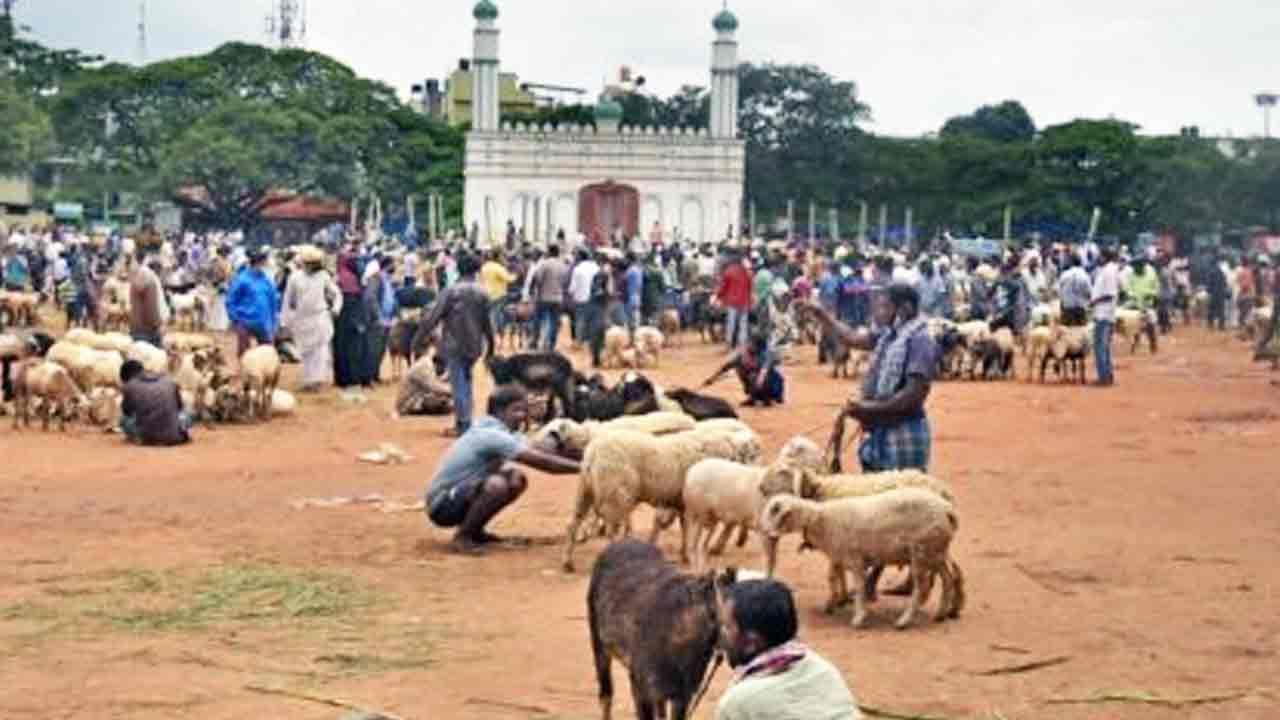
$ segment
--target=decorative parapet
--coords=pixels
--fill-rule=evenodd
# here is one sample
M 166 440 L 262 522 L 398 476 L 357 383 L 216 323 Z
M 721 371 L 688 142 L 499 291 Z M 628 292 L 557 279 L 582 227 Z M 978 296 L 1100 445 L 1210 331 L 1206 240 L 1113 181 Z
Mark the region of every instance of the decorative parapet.
M 600 138 L 614 137 L 647 139 L 652 138 L 688 138 L 696 140 L 704 140 L 712 139 L 707 128 L 682 126 L 621 125 L 612 131 L 598 129 L 590 124 L 562 123 L 558 125 L 507 120 L 502 122 L 498 131 L 487 133 L 473 130 L 471 133 L 497 135 L 523 135 L 557 137 L 593 136 Z M 735 139 L 721 139 L 725 142 L 735 142 Z

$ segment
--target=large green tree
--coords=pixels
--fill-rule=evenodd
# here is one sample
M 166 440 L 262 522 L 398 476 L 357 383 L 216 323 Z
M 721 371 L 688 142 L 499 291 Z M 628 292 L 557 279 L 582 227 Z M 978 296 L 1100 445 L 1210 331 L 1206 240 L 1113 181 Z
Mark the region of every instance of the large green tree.
M 461 166 L 449 159 L 460 156 L 460 143 L 449 130 L 428 119 L 413 120 L 388 86 L 359 77 L 344 65 L 324 55 L 297 49 L 278 50 L 231 42 L 205 55 L 181 58 L 137 68 L 116 63 L 82 73 L 64 87 L 53 107 L 61 141 L 85 167 L 109 166 L 152 197 L 167 197 L 189 209 L 200 224 L 251 229 L 260 221 L 263 212 L 292 193 L 348 197 L 377 192 L 399 197 L 428 191 L 420 182 L 445 179 L 423 171 L 422 162 L 441 161 L 438 171 L 457 186 Z M 448 158 L 438 152 L 410 159 L 411 152 L 438 145 L 453 148 Z
M 838 80 L 812 65 L 745 64 L 740 67 L 740 97 L 739 128 L 747 149 L 747 195 L 767 211 L 784 208 L 788 199 L 811 199 L 826 205 L 848 206 L 862 194 L 857 180 L 864 170 L 867 136 L 858 125 L 870 119 L 870 109 L 859 97 L 855 83 Z
M 1149 208 L 1151 176 L 1144 172 L 1141 150 L 1141 139 L 1136 133 L 1137 125 L 1119 120 L 1080 120 L 1044 128 L 1035 147 L 1036 171 L 1026 194 L 1038 214 L 1084 223 L 1094 207 L 1100 209 L 1107 228 L 1114 232 L 1131 234 L 1142 228 Z
M 968 136 L 1002 143 L 1029 142 L 1035 137 L 1036 127 L 1029 113 L 1022 104 L 1014 100 L 1007 100 L 996 105 L 984 105 L 971 114 L 954 117 L 947 121 L 940 131 L 943 137 Z
M 16 24 L 11 15 L 0 13 L 0 73 L 10 76 L 19 91 L 37 97 L 55 96 L 63 84 L 76 76 L 86 67 L 102 60 L 101 56 L 88 54 L 76 49 L 51 49 L 27 36 L 29 28 Z
M 27 93 L 20 91 L 11 78 L 0 74 L 0 157 L 0 175 L 25 175 L 47 156 L 52 147 L 52 126 L 47 116 Z

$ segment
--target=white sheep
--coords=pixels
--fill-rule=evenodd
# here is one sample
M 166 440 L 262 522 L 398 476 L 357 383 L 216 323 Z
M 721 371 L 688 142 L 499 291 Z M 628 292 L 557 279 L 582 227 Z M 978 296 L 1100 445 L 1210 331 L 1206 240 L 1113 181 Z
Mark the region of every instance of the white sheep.
M 1053 362 L 1060 377 L 1067 380 L 1077 379 L 1081 383 L 1085 383 L 1087 358 L 1092 348 L 1093 324 L 1084 326 L 1063 327 L 1041 362 L 1041 380 L 1044 380 L 1045 371 L 1049 362 Z
M 1265 337 L 1272 323 L 1273 317 L 1273 307 L 1270 305 L 1263 305 L 1254 310 L 1250 318 L 1251 322 L 1248 331 L 1251 338 L 1260 338 Z
M 107 332 L 99 336 L 99 340 L 96 346 L 98 350 L 111 350 L 119 353 L 123 356 L 127 356 L 133 342 L 132 338 L 128 335 L 120 332 Z
M 93 347 L 99 338 L 98 334 L 91 330 L 84 328 L 73 328 L 63 335 L 62 341 L 86 347 Z
M 1115 311 L 1114 324 L 1114 333 L 1131 344 L 1131 354 L 1135 353 L 1143 336 L 1148 335 L 1153 338 L 1155 337 L 1157 318 L 1154 310 L 1142 310 L 1131 308 L 1119 308 Z
M 107 328 L 118 328 L 127 329 L 130 322 L 130 310 L 128 305 L 108 300 L 101 303 L 99 307 L 99 315 L 101 326 Z
M 770 488 L 783 488 L 788 492 L 804 499 L 821 502 L 856 497 L 865 497 L 903 488 L 917 488 L 927 490 L 934 493 L 954 506 L 957 502 L 949 484 L 943 480 L 916 469 L 905 469 L 873 474 L 824 474 L 814 467 L 776 465 L 770 467 L 763 483 Z M 878 570 L 870 584 L 873 593 L 879 574 Z M 774 565 L 770 564 L 767 572 L 772 576 Z M 832 573 L 838 572 L 833 568 Z
M 216 348 L 216 342 L 212 337 L 197 333 L 169 332 L 163 339 L 164 349 L 170 351 L 191 352 Z
M 845 474 L 826 475 L 818 472 L 815 468 L 791 465 L 770 467 L 768 482 L 774 485 L 789 488 L 791 493 L 803 498 L 822 502 L 853 497 L 863 497 L 908 487 L 928 490 L 954 505 L 955 497 L 950 485 L 941 479 L 919 470 L 907 469 L 861 475 Z
M 863 578 L 875 565 L 909 565 L 915 582 L 908 607 L 895 623 L 900 630 L 909 627 L 930 594 L 935 576 L 941 576 L 942 596 L 935 619 L 939 621 L 958 616 L 964 605 L 963 575 L 948 553 L 958 527 L 958 519 L 952 505 L 933 492 L 918 488 L 903 488 L 865 497 L 816 502 L 787 495 L 776 495 L 767 501 L 761 514 L 760 525 L 762 532 L 775 538 L 788 533 L 802 533 L 808 543 L 828 556 L 830 563 L 828 612 L 838 607 L 843 596 L 844 568 L 851 570 L 856 578 Z M 865 587 L 856 581 L 853 585 L 854 612 L 851 625 L 856 628 L 864 626 L 867 616 Z
M 274 346 L 269 344 L 256 346 L 246 351 L 240 360 L 240 373 L 243 389 L 244 416 L 252 417 L 256 414 L 263 421 L 271 418 L 271 398 L 279 382 L 281 371 L 281 360 Z
M 1056 300 L 1048 303 L 1040 303 L 1032 307 L 1030 314 L 1030 324 L 1034 327 L 1058 324 L 1061 320 L 1061 302 Z
M 120 388 L 120 370 L 125 359 L 117 352 L 110 350 L 96 350 L 90 347 L 74 344 L 63 340 L 54 344 L 46 355 L 47 360 L 57 363 L 67 370 L 82 389 L 89 390 L 98 387 Z
M 1210 295 L 1207 289 L 1200 288 L 1191 297 L 1189 303 L 1189 311 L 1192 317 L 1197 319 L 1203 321 L 1207 318 L 1210 299 Z
M 144 341 L 136 341 L 131 344 L 129 351 L 126 355 L 126 359 L 134 360 L 142 364 L 146 372 L 154 374 L 163 374 L 167 372 L 169 361 L 165 351 Z
M 608 421 L 587 421 L 580 423 L 567 418 L 556 418 L 537 430 L 530 438 L 531 445 L 557 452 L 584 452 L 591 440 L 600 433 L 617 430 L 626 430 L 656 435 L 661 435 L 692 430 L 698 425 L 691 417 L 682 413 L 656 412 L 643 415 L 625 416 Z
M 175 325 L 184 318 L 186 319 L 190 330 L 195 331 L 202 327 L 204 322 L 205 300 L 195 289 L 183 294 L 174 293 L 170 298 Z
M 593 509 L 607 527 L 628 537 L 632 533 L 631 516 L 636 506 L 643 503 L 659 509 L 682 510 L 685 474 L 692 465 L 706 457 L 731 458 L 738 448 L 724 433 L 690 431 L 657 437 L 636 431 L 617 430 L 595 437 L 587 447 L 583 460 L 573 516 L 569 525 L 563 565 L 566 571 L 573 572 L 572 556 L 581 524 Z M 681 559 L 687 561 L 687 534 L 682 524 Z
M 13 370 L 12 384 L 14 403 L 13 429 L 18 429 L 20 420 L 25 427 L 30 427 L 30 415 L 35 401 L 41 401 L 39 412 L 44 430 L 49 430 L 52 416 L 57 413 L 60 431 L 65 431 L 68 419 L 73 419 L 80 410 L 88 406 L 88 400 L 66 368 L 55 362 L 33 358 L 19 363 Z
M 745 464 L 755 464 L 761 461 L 763 451 L 761 441 L 757 433 L 742 421 L 730 418 L 718 418 L 698 422 L 692 433 L 700 433 L 709 437 L 717 437 L 722 438 L 733 446 L 733 454 L 727 458 Z
M 99 426 L 109 429 L 117 426 L 122 413 L 122 406 L 123 396 L 120 390 L 113 388 L 99 387 L 90 390 L 88 397 L 89 407 L 88 413 L 90 422 Z
M 297 405 L 296 397 L 291 393 L 284 390 L 277 389 L 272 392 L 271 398 L 270 409 L 272 417 L 291 417 L 296 413 Z
M 790 479 L 780 474 L 769 475 L 770 468 L 752 466 L 712 457 L 698 462 L 687 472 L 683 495 L 685 524 L 692 539 L 695 570 L 699 572 L 706 568 L 708 555 L 719 555 L 735 527 L 740 531 L 737 545 L 745 544 L 748 529 L 755 529 L 764 500 L 775 493 L 791 491 Z M 797 437 L 788 442 L 780 452 L 773 467 L 794 467 L 816 469 L 824 462 L 823 452 L 809 438 Z M 765 539 L 765 553 L 770 576 L 776 563 L 776 544 Z M 716 526 L 724 523 L 718 538 L 713 541 Z M 767 475 L 775 479 L 773 485 L 763 483 Z
M 956 331 L 960 336 L 964 347 L 970 350 L 974 349 L 978 344 L 988 340 L 991 334 L 990 324 L 984 320 L 961 322 L 955 326 Z M 956 368 L 957 372 L 963 372 L 963 368 Z M 972 366 L 969 372 L 973 372 Z
M 665 343 L 665 338 L 663 334 L 658 328 L 649 326 L 638 327 L 635 333 L 635 347 L 638 356 L 647 360 L 646 366 L 656 367 L 659 363 L 661 351 Z
M 1055 322 L 1048 325 L 1037 326 L 1030 329 L 1027 333 L 1026 351 L 1027 361 L 1027 382 L 1034 380 L 1034 371 L 1036 362 L 1044 359 L 1049 353 L 1054 342 L 1060 334 L 1060 328 Z
M 628 367 L 624 358 L 624 352 L 630 347 L 630 335 L 626 328 L 615 326 L 608 328 L 605 334 L 602 363 L 604 368 L 615 368 Z

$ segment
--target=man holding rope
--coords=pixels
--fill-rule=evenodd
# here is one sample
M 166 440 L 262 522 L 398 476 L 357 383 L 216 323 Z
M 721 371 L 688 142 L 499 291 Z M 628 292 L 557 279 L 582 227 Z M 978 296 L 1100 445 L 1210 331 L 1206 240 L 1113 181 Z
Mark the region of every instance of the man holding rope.
M 937 366 L 938 349 L 927 330 L 927 320 L 919 313 L 919 293 L 914 287 L 904 284 L 894 284 L 872 301 L 877 331 L 855 330 L 836 320 L 829 311 L 817 304 L 808 307 L 827 333 L 842 343 L 873 352 L 870 368 L 863 382 L 861 399 L 849 399 L 842 415 L 857 420 L 866 433 L 857 453 L 864 472 L 871 473 L 908 469 L 927 471 L 931 453 L 931 432 L 925 408 Z
M 861 399 L 850 399 L 838 420 L 836 434 L 833 438 L 834 470 L 839 471 L 840 439 L 844 418 L 849 417 L 858 421 L 865 434 L 857 453 L 864 473 L 876 473 L 913 468 L 927 473 L 931 454 L 932 437 L 925 406 L 938 365 L 939 349 L 927 331 L 927 320 L 919 311 L 920 295 L 913 285 L 895 283 L 873 297 L 873 331 L 855 330 L 841 323 L 816 304 L 809 306 L 825 331 L 842 343 L 873 352 L 870 366 L 863 383 Z M 914 587 L 909 578 L 886 592 L 891 595 L 909 595 Z M 867 578 L 867 593 L 874 596 L 880 573 L 874 569 Z

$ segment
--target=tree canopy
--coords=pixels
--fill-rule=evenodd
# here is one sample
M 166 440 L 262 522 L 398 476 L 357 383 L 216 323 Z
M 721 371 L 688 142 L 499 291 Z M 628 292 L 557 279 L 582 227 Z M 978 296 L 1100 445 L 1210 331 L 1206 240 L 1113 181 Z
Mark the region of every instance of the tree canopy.
M 1001 143 L 1024 142 L 1032 140 L 1037 129 L 1030 115 L 1020 102 L 1008 100 L 996 105 L 984 105 L 971 114 L 954 117 L 947 121 L 941 129 L 941 136 L 952 137 L 964 135 Z
M 11 78 L 0 75 L 0 130 L 0 175 L 15 175 L 29 173 L 39 161 L 46 157 L 52 148 L 52 126 L 46 114 L 41 111 L 27 94 L 20 91 Z
M 152 197 L 168 197 L 188 210 L 197 225 L 254 228 L 265 209 L 295 193 L 347 197 L 372 192 L 396 197 L 460 182 L 461 135 L 439 123 L 417 116 L 400 104 L 390 87 L 363 78 L 328 56 L 297 49 L 278 50 L 231 42 L 207 54 L 135 67 L 115 63 L 86 71 L 67 84 L 52 107 L 62 143 L 85 167 L 109 167 Z

